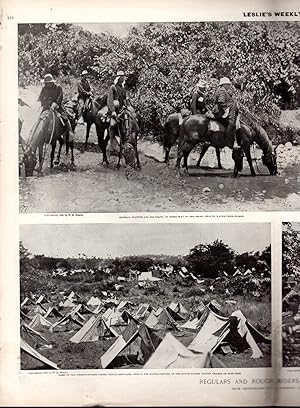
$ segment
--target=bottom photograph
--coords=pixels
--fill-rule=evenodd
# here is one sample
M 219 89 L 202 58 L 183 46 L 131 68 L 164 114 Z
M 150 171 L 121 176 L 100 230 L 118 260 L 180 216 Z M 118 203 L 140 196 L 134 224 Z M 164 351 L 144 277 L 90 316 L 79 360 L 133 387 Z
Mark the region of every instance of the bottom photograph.
M 21 370 L 62 369 L 133 369 L 229 368 L 271 367 L 271 223 L 177 223 L 127 224 L 25 224 L 20 226 L 20 366 Z

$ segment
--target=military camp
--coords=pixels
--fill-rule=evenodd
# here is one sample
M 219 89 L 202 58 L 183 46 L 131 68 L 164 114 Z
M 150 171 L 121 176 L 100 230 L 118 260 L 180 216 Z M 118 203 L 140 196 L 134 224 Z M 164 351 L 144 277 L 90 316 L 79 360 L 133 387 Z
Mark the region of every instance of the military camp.
M 168 237 L 180 232 L 187 226 L 177 225 L 164 225 L 164 233 L 160 224 L 142 225 L 94 225 L 36 226 L 32 235 L 32 224 L 26 235 L 26 226 L 22 226 L 21 236 L 24 240 L 20 245 L 20 303 L 21 369 L 29 370 L 42 369 L 148 369 L 244 367 L 271 367 L 271 245 L 264 246 L 269 240 L 268 228 L 259 230 L 258 225 L 240 224 L 231 225 L 209 224 L 190 226 L 192 236 L 185 235 L 185 244 L 179 241 L 170 244 Z M 255 241 L 256 251 L 241 252 L 219 239 L 205 244 L 201 237 L 209 233 L 221 237 L 228 236 L 228 243 L 237 241 L 245 227 L 253 246 L 253 232 L 260 232 L 260 238 Z M 81 236 L 85 236 L 86 244 L 90 249 L 94 248 L 98 256 L 90 256 L 84 252 L 72 257 L 53 256 L 45 246 L 52 235 L 52 242 L 57 242 L 61 249 L 68 244 L 67 238 L 73 236 L 69 246 L 73 251 L 84 246 Z M 153 254 L 143 254 L 101 257 L 102 252 L 113 251 L 113 241 L 120 254 L 121 243 L 115 240 L 115 234 L 128 237 L 125 245 L 131 253 L 140 245 L 142 252 L 146 246 L 152 245 Z M 174 253 L 191 242 L 199 242 L 186 254 L 170 255 L 170 247 Z M 47 254 L 40 254 L 38 248 L 44 246 Z M 36 240 L 42 232 L 44 244 Z M 110 234 L 111 240 L 107 243 L 105 230 Z M 161 240 L 154 249 L 158 234 Z M 234 238 L 230 240 L 229 229 Z M 265 233 L 266 241 L 261 239 Z

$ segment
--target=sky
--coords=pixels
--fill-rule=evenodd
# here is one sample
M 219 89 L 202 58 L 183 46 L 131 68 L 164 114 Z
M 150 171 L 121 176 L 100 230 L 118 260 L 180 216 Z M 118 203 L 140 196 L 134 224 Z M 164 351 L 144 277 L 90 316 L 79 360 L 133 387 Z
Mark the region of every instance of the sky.
M 120 257 L 130 255 L 160 254 L 169 255 L 187 255 L 190 249 L 201 243 L 210 243 L 217 239 L 221 240 L 239 253 L 262 250 L 271 243 L 270 223 L 261 223 L 183 224 L 179 223 L 167 224 L 160 223 L 128 224 L 105 224 L 44 224 L 20 225 L 20 239 L 25 247 L 34 255 L 43 254 L 47 256 L 67 258 L 68 257 L 78 257 L 78 254 L 84 254 L 88 257 L 96 256 L 100 258 L 113 257 Z
M 92 32 L 97 34 L 102 33 L 108 33 L 115 36 L 121 37 L 125 37 L 128 33 L 131 27 L 138 24 L 139 23 L 129 23 L 124 22 L 120 23 L 88 23 L 74 24 L 80 26 L 84 29 Z

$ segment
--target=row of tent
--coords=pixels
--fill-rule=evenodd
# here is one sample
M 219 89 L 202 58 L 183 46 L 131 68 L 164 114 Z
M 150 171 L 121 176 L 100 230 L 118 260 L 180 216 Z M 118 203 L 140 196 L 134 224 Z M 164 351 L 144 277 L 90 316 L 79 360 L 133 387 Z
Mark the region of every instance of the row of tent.
M 42 336 L 41 332 L 51 332 L 62 329 L 76 331 L 69 340 L 73 343 L 94 342 L 106 338 L 116 338 L 109 348 L 101 357 L 102 368 L 114 368 L 118 357 L 122 355 L 130 355 L 131 351 L 135 350 L 139 366 L 145 368 L 164 368 L 221 367 L 222 364 L 213 353 L 220 349 L 224 354 L 232 353 L 234 349 L 241 352 L 249 348 L 252 352 L 252 358 L 259 358 L 264 356 L 259 343 L 270 343 L 270 339 L 266 338 L 249 323 L 241 311 L 235 311 L 228 317 L 223 316 L 219 309 L 217 302 L 212 301 L 207 305 L 200 304 L 197 317 L 188 320 L 189 312 L 179 303 L 173 302 L 165 308 L 155 309 L 148 304 L 141 304 L 135 312 L 131 310 L 132 303 L 123 300 L 117 306 L 103 311 L 101 304 L 94 303 L 95 308 L 93 312 L 87 305 L 81 304 L 76 305 L 64 315 L 56 306 L 51 306 L 45 311 L 40 302 L 36 307 L 34 316 L 28 324 L 23 321 L 21 325 L 21 349 L 26 352 L 35 351 L 30 355 L 35 358 L 39 355 L 36 348 L 43 344 L 46 349 L 49 344 L 46 338 Z M 195 336 L 188 346 L 182 344 L 171 332 L 194 332 Z M 54 364 L 50 365 L 48 360 L 41 356 L 40 361 L 52 368 L 58 367 Z M 84 316 L 85 312 L 91 314 L 88 319 Z M 58 320 L 54 321 L 47 320 L 51 318 Z

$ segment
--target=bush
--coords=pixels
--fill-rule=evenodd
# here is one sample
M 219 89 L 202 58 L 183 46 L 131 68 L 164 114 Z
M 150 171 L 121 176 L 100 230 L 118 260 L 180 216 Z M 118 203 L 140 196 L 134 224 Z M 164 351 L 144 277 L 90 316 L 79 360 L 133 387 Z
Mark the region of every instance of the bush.
M 47 71 L 56 76 L 77 77 L 83 69 L 88 69 L 97 82 L 98 92 L 103 92 L 112 81 L 115 72 L 119 69 L 125 69 L 128 76 L 127 86 L 140 120 L 142 134 L 158 138 L 161 131 L 161 126 L 167 115 L 188 104 L 192 88 L 200 77 L 208 81 L 209 91 L 209 102 L 212 103 L 212 95 L 220 77 L 229 76 L 236 87 L 239 101 L 262 120 L 270 118 L 279 118 L 280 107 L 296 107 L 300 85 L 298 43 L 299 22 L 219 22 L 187 23 L 146 23 L 132 28 L 127 37 L 120 39 L 107 34 L 95 35 L 76 26 L 63 24 L 53 25 L 22 25 L 19 30 L 19 85 L 24 86 L 38 82 Z

